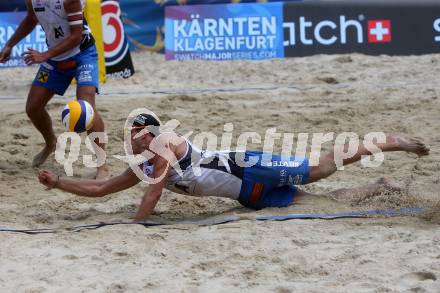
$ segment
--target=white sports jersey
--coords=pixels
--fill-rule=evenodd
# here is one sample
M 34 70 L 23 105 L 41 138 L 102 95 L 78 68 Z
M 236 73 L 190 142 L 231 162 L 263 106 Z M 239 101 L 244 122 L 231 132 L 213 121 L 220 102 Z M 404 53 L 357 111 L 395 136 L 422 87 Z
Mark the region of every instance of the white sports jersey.
M 67 15 L 64 8 L 64 0 L 32 0 L 32 7 L 40 25 L 43 27 L 46 35 L 46 42 L 49 48 L 56 46 L 70 36 L 70 27 Z M 80 45 L 66 52 L 52 58 L 52 60 L 61 61 L 72 57 L 94 44 L 89 27 L 84 18 L 83 23 L 83 39 Z M 81 0 L 82 10 L 84 7 L 84 0 Z
M 172 167 L 169 174 L 166 189 L 170 190 L 177 193 L 194 196 L 210 196 L 227 197 L 233 199 L 238 199 L 241 189 L 243 174 L 243 168 L 239 166 L 235 163 L 235 152 L 222 152 L 202 151 L 195 147 L 186 139 L 187 147 L 186 153 L 177 163 L 183 173 L 183 177 Z M 142 168 L 145 175 L 151 176 L 154 167 L 147 161 L 142 164 Z

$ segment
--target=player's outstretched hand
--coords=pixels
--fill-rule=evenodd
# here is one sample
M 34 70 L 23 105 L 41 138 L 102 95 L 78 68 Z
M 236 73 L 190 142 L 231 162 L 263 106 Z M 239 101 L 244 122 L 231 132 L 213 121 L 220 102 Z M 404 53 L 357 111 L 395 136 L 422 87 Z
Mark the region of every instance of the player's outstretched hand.
M 12 48 L 7 46 L 5 46 L 0 52 L 0 63 L 3 63 L 9 60 L 10 59 L 11 51 L 12 53 Z
M 38 176 L 39 182 L 47 187 L 47 190 L 49 190 L 55 187 L 58 182 L 59 178 L 59 177 L 52 172 L 47 170 L 40 170 Z

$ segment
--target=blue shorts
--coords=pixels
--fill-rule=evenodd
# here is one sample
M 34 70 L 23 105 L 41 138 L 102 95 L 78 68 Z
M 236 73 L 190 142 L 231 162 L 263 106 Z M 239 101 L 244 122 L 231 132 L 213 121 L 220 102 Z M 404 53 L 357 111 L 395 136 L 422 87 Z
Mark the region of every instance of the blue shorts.
M 49 60 L 44 63 L 42 63 L 32 84 L 43 87 L 53 91 L 62 97 L 74 78 L 76 79 L 78 87 L 87 86 L 93 86 L 96 88 L 96 92 L 99 93 L 98 61 L 97 51 L 95 46 L 92 46 L 72 57 L 62 61 L 57 61 Z
M 245 162 L 249 162 L 254 161 L 255 165 L 248 167 L 244 167 L 243 174 L 243 180 L 238 201 L 245 206 L 254 209 L 260 209 L 268 207 L 285 207 L 292 204 L 297 189 L 295 185 L 307 184 L 309 177 L 309 162 L 307 158 L 276 155 L 255 151 L 247 151 L 245 154 Z

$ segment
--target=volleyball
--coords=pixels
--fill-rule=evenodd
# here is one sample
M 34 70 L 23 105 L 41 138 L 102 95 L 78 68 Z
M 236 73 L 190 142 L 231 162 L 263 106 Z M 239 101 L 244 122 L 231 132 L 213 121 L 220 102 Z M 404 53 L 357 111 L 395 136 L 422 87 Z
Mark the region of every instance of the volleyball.
M 84 132 L 88 130 L 93 126 L 94 118 L 94 111 L 92 106 L 86 101 L 80 99 L 69 101 L 63 110 L 61 116 L 62 122 L 68 131 L 73 132 L 80 133 Z

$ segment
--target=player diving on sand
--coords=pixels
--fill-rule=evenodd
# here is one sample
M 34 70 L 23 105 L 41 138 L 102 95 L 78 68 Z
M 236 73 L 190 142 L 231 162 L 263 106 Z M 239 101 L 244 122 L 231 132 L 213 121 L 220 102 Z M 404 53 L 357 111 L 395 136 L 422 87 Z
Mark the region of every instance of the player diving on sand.
M 298 189 L 297 185 L 309 184 L 332 175 L 337 169 L 335 152 L 320 155 L 318 166 L 311 166 L 307 157 L 288 157 L 288 164 L 284 164 L 286 157 L 258 151 L 246 151 L 242 152 L 226 151 L 216 152 L 199 150 L 185 138 L 173 132 L 160 132 L 160 122 L 154 115 L 146 114 L 135 115 L 130 132 L 129 142 L 134 155 L 141 154 L 145 158 L 142 164 L 129 168 L 121 174 L 106 180 L 78 180 L 62 178 L 47 170 L 40 170 L 39 181 L 49 189 L 54 188 L 86 197 L 100 197 L 127 189 L 139 183 L 143 175 L 152 179 L 135 216 L 135 221 L 142 221 L 150 216 L 160 198 L 164 188 L 180 194 L 195 196 L 214 196 L 227 197 L 238 201 L 244 206 L 254 209 L 261 209 L 267 207 L 287 207 L 310 193 Z M 386 136 L 386 142 L 375 144 L 377 152 L 389 152 L 404 151 L 414 153 L 421 157 L 429 154 L 429 148 L 419 140 L 396 134 Z M 354 189 L 342 189 L 331 193 L 335 195 L 351 192 L 362 193 L 366 196 L 372 196 L 386 189 L 397 188 L 386 180 L 381 180 L 373 184 Z M 359 161 L 362 157 L 374 154 L 364 144 L 360 144 L 355 154 L 341 162 L 344 166 Z
M 15 32 L 0 52 L 0 63 L 6 62 L 10 58 L 13 47 L 28 35 L 39 24 L 44 28 L 48 50 L 44 52 L 39 52 L 31 48 L 23 54 L 26 65 L 41 64 L 29 92 L 26 104 L 26 112 L 34 125 L 42 135 L 46 144 L 42 151 L 35 156 L 32 163 L 32 167 L 37 167 L 44 163 L 48 156 L 55 151 L 57 139 L 53 131 L 51 118 L 45 107 L 54 94 L 63 95 L 75 77 L 77 83 L 77 97 L 90 103 L 95 110 L 94 125 L 88 132 L 104 132 L 104 124 L 102 119 L 95 107 L 95 94 L 99 91 L 98 68 L 98 58 L 94 39 L 83 15 L 84 0 L 26 0 L 27 14 Z M 108 178 L 108 168 L 105 162 L 100 162 L 96 175 L 97 179 Z M 106 147 L 96 139 L 95 143 L 102 149 Z

